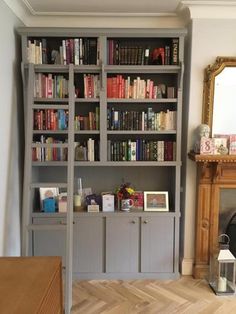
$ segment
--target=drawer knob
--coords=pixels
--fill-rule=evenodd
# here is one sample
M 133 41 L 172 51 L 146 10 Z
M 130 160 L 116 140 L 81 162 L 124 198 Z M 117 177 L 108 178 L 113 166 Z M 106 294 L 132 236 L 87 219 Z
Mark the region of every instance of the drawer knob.
M 148 220 L 144 220 L 144 222 L 142 223 L 147 224 L 148 222 Z
M 134 224 L 137 222 L 134 220 L 132 220 L 131 223 Z

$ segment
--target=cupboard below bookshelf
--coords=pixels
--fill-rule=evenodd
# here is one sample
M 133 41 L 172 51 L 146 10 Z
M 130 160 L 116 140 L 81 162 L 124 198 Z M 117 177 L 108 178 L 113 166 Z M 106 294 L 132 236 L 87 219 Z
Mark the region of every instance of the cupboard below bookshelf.
M 20 28 L 22 43 L 23 74 L 26 121 L 26 134 L 23 206 L 23 235 L 22 246 L 24 255 L 62 255 L 66 276 L 66 307 L 69 311 L 71 304 L 71 292 L 72 276 L 83 278 L 178 278 L 180 198 L 181 146 L 184 41 L 185 29 L 111 29 L 35 28 Z M 166 212 L 148 212 L 140 211 L 125 213 L 118 211 L 111 213 L 100 213 L 73 212 L 73 195 L 77 192 L 73 183 L 82 177 L 83 187 L 91 189 L 93 193 L 99 194 L 105 191 L 113 192 L 123 182 L 131 182 L 136 191 L 168 191 L 170 210 Z M 63 214 L 57 212 L 51 213 L 40 212 L 38 192 L 41 187 L 54 187 L 67 194 L 67 212 Z

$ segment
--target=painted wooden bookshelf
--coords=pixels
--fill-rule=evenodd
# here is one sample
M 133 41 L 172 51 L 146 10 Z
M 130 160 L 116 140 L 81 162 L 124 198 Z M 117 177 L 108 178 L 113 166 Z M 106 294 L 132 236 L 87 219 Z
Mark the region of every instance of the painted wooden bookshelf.
M 84 279 L 89 278 L 160 278 L 164 279 L 177 278 L 179 274 L 179 237 L 180 199 L 181 147 L 184 41 L 186 29 L 87 29 L 65 28 L 23 28 L 18 29 L 22 39 L 22 74 L 24 86 L 25 112 L 25 158 L 23 204 L 23 228 L 22 255 L 58 255 L 62 257 L 65 274 L 65 309 L 68 314 L 72 304 L 72 278 Z M 90 187 L 95 194 L 113 190 L 123 182 L 131 182 L 138 191 L 168 191 L 170 207 L 168 212 L 133 211 L 126 213 L 117 210 L 111 213 L 73 212 L 74 181 L 82 177 L 83 187 Z M 42 212 L 39 199 L 39 188 L 57 188 L 67 193 L 67 212 Z M 89 138 L 93 141 L 94 153 L 87 148 Z M 80 157 L 75 158 L 76 145 L 80 145 Z

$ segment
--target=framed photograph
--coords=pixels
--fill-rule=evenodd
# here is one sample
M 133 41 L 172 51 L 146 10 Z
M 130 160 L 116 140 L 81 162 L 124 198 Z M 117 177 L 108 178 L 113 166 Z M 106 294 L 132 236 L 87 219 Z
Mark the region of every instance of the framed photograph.
M 55 202 L 53 206 L 56 207 L 57 207 L 57 199 L 59 195 L 59 188 L 53 187 L 45 187 L 47 188 L 40 187 L 39 189 L 40 199 L 40 203 L 41 211 L 45 211 L 45 205 L 46 205 L 45 201 L 49 199 L 54 201 Z
M 169 211 L 169 205 L 168 192 L 166 191 L 145 191 L 144 194 L 144 211 Z

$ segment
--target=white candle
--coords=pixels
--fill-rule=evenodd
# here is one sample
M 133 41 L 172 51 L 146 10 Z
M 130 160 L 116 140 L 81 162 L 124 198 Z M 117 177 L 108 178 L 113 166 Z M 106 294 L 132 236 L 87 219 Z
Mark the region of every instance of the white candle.
M 224 277 L 219 277 L 218 282 L 218 291 L 221 292 L 225 292 L 227 289 L 227 279 Z
M 74 206 L 76 207 L 81 206 L 81 196 L 79 195 L 74 195 Z

